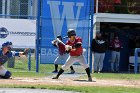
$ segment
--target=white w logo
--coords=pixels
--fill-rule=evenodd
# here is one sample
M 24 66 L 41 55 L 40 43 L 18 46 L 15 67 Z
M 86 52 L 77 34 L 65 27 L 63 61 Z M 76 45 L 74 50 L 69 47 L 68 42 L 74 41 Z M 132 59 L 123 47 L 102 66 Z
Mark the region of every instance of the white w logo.
M 68 28 L 75 27 L 75 29 L 76 29 L 78 22 L 79 17 L 81 9 L 84 5 L 84 3 L 76 3 L 76 4 L 73 2 L 67 2 L 53 1 L 49 1 L 47 2 L 50 6 L 50 8 L 52 19 L 53 28 L 55 37 L 57 36 L 55 35 L 60 35 L 61 33 L 64 22 L 65 17 L 66 18 L 67 26 Z M 63 11 L 59 11 L 60 7 L 59 7 L 60 5 L 63 6 Z M 76 9 L 77 13 L 75 14 L 74 14 L 75 12 L 74 11 L 74 7 L 77 7 L 77 11 Z M 61 8 L 62 10 L 62 7 Z

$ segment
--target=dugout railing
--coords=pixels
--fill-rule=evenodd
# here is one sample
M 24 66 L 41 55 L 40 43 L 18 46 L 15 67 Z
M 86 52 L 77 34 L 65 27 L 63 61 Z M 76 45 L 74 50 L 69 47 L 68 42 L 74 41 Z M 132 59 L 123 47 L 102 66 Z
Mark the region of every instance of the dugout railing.
M 138 58 L 138 53 L 140 52 L 140 48 L 135 48 L 135 53 L 134 58 L 135 56 L 134 61 L 134 73 L 137 74 L 138 70 L 138 66 L 140 68 L 139 66 L 140 66 L 140 64 L 137 62 L 139 61 Z

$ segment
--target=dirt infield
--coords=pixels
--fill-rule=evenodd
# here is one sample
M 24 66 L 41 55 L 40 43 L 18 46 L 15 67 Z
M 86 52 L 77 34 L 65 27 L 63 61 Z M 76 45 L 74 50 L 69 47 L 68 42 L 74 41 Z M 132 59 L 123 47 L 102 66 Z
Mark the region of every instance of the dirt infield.
M 28 78 L 18 77 L 14 77 L 11 79 L 0 79 L 1 85 L 3 84 L 3 85 L 7 84 L 8 85 L 14 85 L 12 84 L 17 85 L 55 85 L 70 86 L 116 86 L 131 87 L 140 88 L 140 80 L 115 80 L 111 79 L 113 80 L 107 79 L 97 79 L 93 78 L 94 81 L 92 82 L 88 82 L 87 79 L 79 79 L 79 77 L 71 77 L 64 75 L 63 75 L 58 79 L 56 80 L 50 78 L 52 77 L 36 78 Z M 97 82 L 94 82 L 95 81 Z

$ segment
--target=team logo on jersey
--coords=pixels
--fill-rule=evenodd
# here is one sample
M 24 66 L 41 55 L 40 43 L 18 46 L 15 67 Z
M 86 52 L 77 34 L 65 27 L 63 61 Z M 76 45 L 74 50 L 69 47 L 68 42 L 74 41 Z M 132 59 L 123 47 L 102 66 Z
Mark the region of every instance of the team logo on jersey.
M 0 30 L 0 38 L 6 38 L 9 34 L 8 30 L 4 27 L 1 27 Z

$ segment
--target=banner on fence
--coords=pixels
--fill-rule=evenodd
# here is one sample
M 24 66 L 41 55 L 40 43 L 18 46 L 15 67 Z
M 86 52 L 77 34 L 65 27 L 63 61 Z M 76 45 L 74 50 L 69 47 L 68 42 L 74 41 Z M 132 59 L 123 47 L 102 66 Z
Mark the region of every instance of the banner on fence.
M 83 39 L 83 44 L 84 48 L 86 48 L 88 47 L 89 25 L 89 9 L 90 5 L 89 1 L 91 0 L 42 0 L 42 9 L 41 14 L 42 12 L 41 20 L 42 24 L 41 33 L 41 41 L 40 45 L 41 49 L 41 61 L 39 61 L 43 64 L 49 63 L 53 63 L 58 53 L 58 51 L 51 43 L 51 41 L 55 39 L 58 36 L 56 35 L 60 35 L 63 37 L 67 35 L 67 30 L 70 28 L 75 29 L 78 36 L 82 37 Z M 66 41 L 65 39 L 64 42 Z
M 35 44 L 36 32 L 36 22 L 35 20 L 21 19 L 2 19 L 1 17 L 0 22 L 0 46 L 3 42 L 10 41 L 13 43 L 13 47 L 16 48 L 35 48 Z

